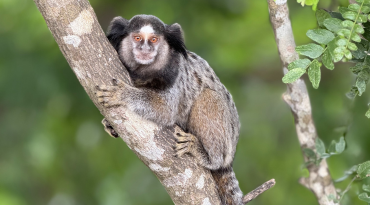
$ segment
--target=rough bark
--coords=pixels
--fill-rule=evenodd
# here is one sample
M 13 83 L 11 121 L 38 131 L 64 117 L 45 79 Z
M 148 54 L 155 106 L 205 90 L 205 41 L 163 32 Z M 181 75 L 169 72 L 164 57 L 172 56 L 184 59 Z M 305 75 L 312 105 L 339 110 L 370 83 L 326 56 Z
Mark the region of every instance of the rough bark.
M 219 198 L 214 181 L 209 171 L 199 167 L 193 159 L 189 156 L 185 156 L 181 158 L 174 157 L 175 153 L 172 148 L 175 143 L 173 136 L 174 128 L 170 129 L 159 127 L 154 123 L 144 120 L 139 116 L 126 110 L 122 107 L 108 108 L 104 108 L 97 102 L 97 98 L 94 94 L 96 85 L 101 84 L 112 85 L 112 78 L 121 80 L 127 83 L 131 84 L 129 77 L 126 70 L 120 61 L 116 52 L 107 39 L 97 20 L 97 18 L 91 6 L 87 0 L 33 0 L 42 14 L 61 51 L 83 87 L 96 106 L 102 114 L 110 123 L 132 151 L 147 165 L 158 178 L 167 191 L 171 198 L 175 204 L 220 204 Z
M 302 79 L 298 79 L 295 83 L 287 84 L 287 91 L 283 95 L 283 99 L 290 106 L 295 122 L 296 130 L 302 151 L 305 148 L 309 148 L 315 150 L 315 141 L 318 136 L 316 130 L 312 117 L 310 100 L 305 83 Z M 270 14 L 270 20 L 272 24 L 279 53 L 283 66 L 284 73 L 286 73 L 288 64 L 298 59 L 298 55 L 295 51 L 295 43 L 289 16 L 289 12 L 287 4 L 287 0 L 267 0 Z M 327 196 L 331 194 L 337 196 L 335 188 L 327 165 L 326 160 L 322 160 L 319 166 L 313 165 L 309 165 L 308 168 L 310 174 L 308 178 L 301 178 L 300 183 L 312 191 L 316 196 L 320 205 L 329 205 L 337 204 L 332 201 L 329 201 Z M 305 163 L 309 159 L 305 156 L 304 156 Z
M 180 158 L 175 157 L 175 153 L 173 149 L 175 143 L 173 135 L 175 127 L 171 128 L 166 128 L 160 127 L 152 122 L 145 120 L 139 116 L 121 107 L 109 108 L 102 107 L 97 101 L 95 94 L 96 85 L 112 85 L 112 78 L 117 79 L 125 82 L 131 84 L 127 71 L 120 61 L 116 52 L 107 39 L 97 20 L 97 18 L 91 6 L 87 0 L 34 0 L 34 1 L 45 20 L 51 32 L 64 56 L 83 87 L 100 112 L 104 116 L 127 145 L 151 170 L 157 177 L 165 188 L 168 193 L 175 204 L 189 204 L 216 205 L 221 204 L 217 191 L 215 183 L 209 171 L 199 166 L 191 156 L 186 155 Z

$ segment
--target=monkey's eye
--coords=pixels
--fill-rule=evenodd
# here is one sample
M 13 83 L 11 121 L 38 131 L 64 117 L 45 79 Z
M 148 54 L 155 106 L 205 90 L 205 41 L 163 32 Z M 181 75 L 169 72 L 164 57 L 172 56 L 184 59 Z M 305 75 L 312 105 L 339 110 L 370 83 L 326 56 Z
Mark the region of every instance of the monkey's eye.
M 138 42 L 142 40 L 141 36 L 136 36 L 134 37 L 135 41 L 139 41 Z
M 154 36 L 151 40 L 152 43 L 156 43 L 158 40 L 159 39 L 155 37 Z

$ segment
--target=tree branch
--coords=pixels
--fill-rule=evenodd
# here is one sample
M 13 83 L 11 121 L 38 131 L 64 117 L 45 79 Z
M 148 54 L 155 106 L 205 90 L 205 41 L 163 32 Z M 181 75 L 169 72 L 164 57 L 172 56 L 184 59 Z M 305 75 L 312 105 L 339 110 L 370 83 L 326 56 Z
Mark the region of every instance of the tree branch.
M 168 193 L 175 204 L 221 204 L 217 191 L 215 183 L 209 171 L 197 165 L 191 156 L 185 156 L 181 158 L 177 158 L 173 149 L 175 142 L 173 136 L 174 129 L 168 129 L 160 127 L 121 107 L 111 108 L 104 108 L 97 101 L 95 94 L 95 86 L 99 84 L 112 85 L 112 78 L 121 80 L 131 85 L 130 79 L 125 68 L 120 61 L 116 52 L 110 44 L 107 39 L 97 20 L 96 16 L 91 6 L 87 0 L 33 0 L 42 14 L 51 32 L 59 46 L 61 51 L 83 87 L 96 106 L 131 150 L 145 163 L 158 178 Z
M 295 120 L 296 130 L 302 150 L 308 148 L 315 150 L 315 141 L 317 137 L 316 129 L 312 117 L 309 97 L 305 83 L 302 79 L 298 79 L 295 83 L 287 84 L 287 91 L 282 96 L 284 100 L 290 107 Z M 288 64 L 298 59 L 298 55 L 295 51 L 295 43 L 289 16 L 289 12 L 287 4 L 287 0 L 267 0 L 269 9 L 270 17 L 280 57 L 283 64 L 283 70 L 286 74 Z M 310 175 L 308 178 L 301 178 L 300 183 L 312 191 L 316 196 L 320 205 L 332 205 L 337 204 L 329 200 L 327 196 L 331 194 L 337 197 L 336 191 L 325 159 L 318 166 L 314 165 L 309 165 L 308 168 Z M 305 163 L 309 159 L 305 156 L 304 156 Z
M 83 87 L 95 105 L 104 116 L 127 145 L 151 170 L 157 177 L 165 188 L 168 193 L 175 204 L 189 204 L 216 205 L 221 204 L 215 183 L 210 171 L 205 169 L 197 164 L 193 158 L 187 155 L 181 158 L 177 158 L 173 149 L 175 142 L 173 135 L 175 129 L 180 129 L 179 127 L 167 128 L 160 127 L 152 122 L 146 120 L 122 107 L 106 108 L 99 104 L 95 95 L 95 86 L 101 84 L 112 85 L 112 78 L 122 80 L 128 84 L 132 85 L 126 69 L 124 67 L 120 61 L 116 52 L 110 44 L 98 22 L 95 14 L 91 6 L 87 0 L 34 0 L 34 1 L 46 22 L 61 51 Z M 255 191 L 253 197 L 254 198 L 264 191 L 260 191 L 257 195 Z M 257 188 L 259 190 L 266 190 L 270 187 Z M 273 187 L 274 181 L 269 183 Z
M 271 179 L 247 194 L 243 197 L 243 203 L 246 204 L 248 203 L 264 192 L 271 188 L 276 184 L 275 179 Z

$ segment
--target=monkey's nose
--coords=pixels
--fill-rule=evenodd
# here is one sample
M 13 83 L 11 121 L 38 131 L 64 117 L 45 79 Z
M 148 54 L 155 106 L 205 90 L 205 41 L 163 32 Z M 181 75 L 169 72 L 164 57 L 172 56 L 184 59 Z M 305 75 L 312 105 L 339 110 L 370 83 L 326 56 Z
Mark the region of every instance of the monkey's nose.
M 141 46 L 140 49 L 141 50 L 144 52 L 150 52 L 151 50 L 150 46 L 146 44 L 145 44 Z

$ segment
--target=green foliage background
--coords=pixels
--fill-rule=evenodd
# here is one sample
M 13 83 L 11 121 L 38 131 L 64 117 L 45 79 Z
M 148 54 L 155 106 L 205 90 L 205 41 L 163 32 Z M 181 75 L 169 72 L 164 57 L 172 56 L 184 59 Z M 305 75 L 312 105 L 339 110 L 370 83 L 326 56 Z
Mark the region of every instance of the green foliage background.
M 100 122 L 102 117 L 85 93 L 65 60 L 32 0 L 0 0 L 0 205 L 83 205 L 87 204 L 116 205 L 120 204 L 131 205 L 156 205 L 173 204 L 157 179 L 129 149 L 122 140 L 110 138 L 104 131 Z M 282 101 L 281 95 L 287 88 L 281 81 L 283 75 L 273 33 L 269 21 L 266 1 L 232 0 L 228 1 L 216 0 L 125 0 L 90 0 L 102 26 L 105 30 L 111 19 L 118 15 L 128 18 L 141 13 L 156 15 L 166 23 L 180 22 L 185 32 L 187 48 L 206 59 L 232 94 L 238 109 L 242 125 L 241 133 L 234 164 L 234 168 L 242 190 L 247 193 L 272 177 L 277 180 L 277 185 L 251 203 L 251 205 L 264 204 L 286 205 L 292 204 L 311 205 L 317 203 L 313 194 L 297 183 L 302 174 L 301 167 L 303 161 L 295 130 L 293 118 L 287 105 Z M 328 160 L 333 177 L 338 178 L 353 165 L 370 159 L 370 121 L 364 116 L 370 97 L 368 93 L 352 102 L 344 96 L 355 80 L 347 66 L 337 67 L 335 71 L 323 70 L 320 88 L 315 90 L 308 84 L 313 110 L 313 114 L 319 135 L 328 146 L 332 139 L 338 140 L 341 135 L 336 129 L 351 122 L 346 139 L 348 146 L 344 153 Z M 302 7 L 295 1 L 289 1 L 292 23 L 297 45 L 309 43 L 306 31 L 317 27 L 315 17 L 310 7 Z M 355 196 L 362 188 L 356 182 L 342 204 L 364 204 Z M 335 10 L 338 5 L 347 6 L 346 0 L 339 1 L 321 0 L 318 7 Z M 348 184 L 348 180 L 335 185 L 342 190 Z

